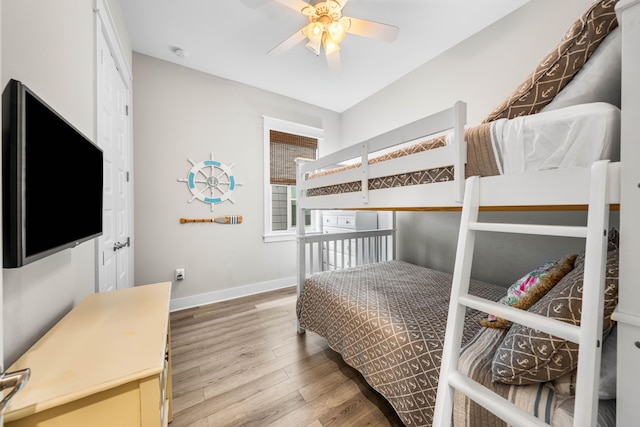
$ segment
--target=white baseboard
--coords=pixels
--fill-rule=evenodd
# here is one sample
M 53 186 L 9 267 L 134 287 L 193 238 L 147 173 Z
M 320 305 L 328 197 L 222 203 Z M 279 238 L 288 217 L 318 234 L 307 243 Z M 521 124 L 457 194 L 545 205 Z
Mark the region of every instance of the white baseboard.
M 243 286 L 186 297 L 171 299 L 170 304 L 170 310 L 171 312 L 228 300 L 289 287 L 295 286 L 296 280 L 294 276 L 293 277 L 280 279 Z

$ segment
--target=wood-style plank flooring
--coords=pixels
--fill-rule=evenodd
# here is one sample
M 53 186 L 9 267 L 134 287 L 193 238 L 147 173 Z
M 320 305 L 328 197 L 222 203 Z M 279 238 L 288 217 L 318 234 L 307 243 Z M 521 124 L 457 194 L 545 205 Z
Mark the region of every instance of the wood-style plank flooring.
M 294 427 L 299 426 L 325 427 L 334 426 L 403 426 L 390 404 L 365 383 L 359 373 L 346 364 L 337 353 L 331 350 L 323 338 L 309 331 L 300 335 L 295 332 L 295 287 L 171 313 L 171 337 L 173 380 L 173 408 L 174 418 L 171 427 L 276 426 Z

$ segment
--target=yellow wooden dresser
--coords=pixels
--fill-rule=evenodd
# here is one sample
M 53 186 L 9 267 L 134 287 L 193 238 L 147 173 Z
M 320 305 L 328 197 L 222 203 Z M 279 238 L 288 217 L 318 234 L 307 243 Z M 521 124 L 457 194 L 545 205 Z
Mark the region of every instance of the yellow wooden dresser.
M 169 320 L 171 282 L 167 282 L 89 295 L 73 309 L 17 361 L 8 370 L 13 371 L 30 368 L 31 374 L 28 382 L 9 404 L 4 416 L 5 425 L 9 427 L 27 426 L 104 427 L 151 426 L 165 426 L 172 419 L 171 394 L 171 362 Z

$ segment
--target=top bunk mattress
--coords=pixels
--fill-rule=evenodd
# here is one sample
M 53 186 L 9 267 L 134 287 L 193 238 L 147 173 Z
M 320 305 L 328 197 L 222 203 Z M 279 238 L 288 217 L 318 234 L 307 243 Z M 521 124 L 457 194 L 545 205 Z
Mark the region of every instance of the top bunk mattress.
M 612 161 L 619 161 L 620 121 L 620 111 L 618 107 L 604 102 L 595 102 L 566 107 L 511 119 L 500 119 L 466 129 L 464 135 L 467 146 L 467 162 L 465 166 L 465 176 L 487 176 L 516 174 L 553 169 L 573 167 L 587 167 L 597 160 L 608 159 Z M 454 166 L 412 171 L 394 175 L 369 179 L 367 187 L 371 190 L 452 181 L 454 176 Z M 408 144 L 391 152 L 369 157 L 368 164 L 374 164 L 450 145 L 453 138 L 451 133 Z M 307 189 L 307 196 L 322 196 L 362 191 L 361 180 Z M 307 180 L 360 167 L 361 163 L 357 162 L 348 165 L 310 174 Z

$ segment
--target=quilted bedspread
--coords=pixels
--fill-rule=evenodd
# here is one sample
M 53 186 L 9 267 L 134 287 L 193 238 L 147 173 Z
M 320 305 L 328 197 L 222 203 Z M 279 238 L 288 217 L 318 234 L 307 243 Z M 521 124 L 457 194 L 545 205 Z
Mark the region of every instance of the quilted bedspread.
M 450 295 L 452 275 L 400 261 L 387 261 L 343 270 L 322 272 L 310 276 L 306 279 L 303 291 L 297 303 L 297 313 L 301 326 L 326 338 L 331 348 L 340 353 L 346 363 L 358 370 L 370 385 L 387 399 L 407 426 L 428 426 L 432 424 Z M 505 288 L 472 280 L 470 287 L 471 294 L 496 301 L 505 294 Z M 468 309 L 463 343 L 469 342 L 478 332 L 481 313 Z

